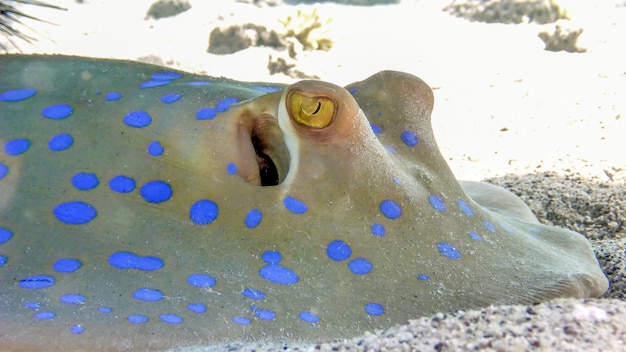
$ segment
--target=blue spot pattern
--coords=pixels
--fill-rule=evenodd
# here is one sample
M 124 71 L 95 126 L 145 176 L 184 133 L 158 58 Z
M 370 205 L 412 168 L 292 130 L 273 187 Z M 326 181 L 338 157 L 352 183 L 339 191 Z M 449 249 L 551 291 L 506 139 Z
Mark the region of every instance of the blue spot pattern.
M 13 232 L 8 229 L 0 227 L 0 244 L 1 244 L 8 242 L 13 236 Z
M 229 175 L 234 175 L 237 173 L 238 169 L 236 165 L 237 164 L 230 162 L 232 163 L 228 163 L 227 166 L 226 170 Z
M 70 202 L 62 203 L 53 208 L 53 212 L 58 220 L 64 223 L 74 225 L 78 225 L 85 224 L 93 220 L 97 215 L 95 208 L 88 204 L 83 202 L 77 201 Z
M 378 316 L 384 314 L 384 308 L 381 304 L 375 303 L 369 303 L 364 306 L 366 313 L 372 316 Z
M 372 234 L 378 237 L 381 237 L 385 235 L 386 231 L 384 225 L 376 223 L 371 226 L 371 230 Z
M 58 272 L 63 273 L 72 273 L 78 270 L 82 265 L 82 264 L 79 260 L 71 258 L 64 258 L 57 260 L 53 265 L 53 269 Z
M 133 269 L 145 271 L 153 271 L 161 269 L 164 265 L 163 259 L 153 256 L 140 256 L 131 252 L 119 251 L 111 254 L 108 259 L 108 263 L 113 267 L 119 269 Z
M 192 312 L 197 314 L 201 314 L 206 312 L 207 308 L 206 305 L 205 305 L 201 303 L 191 303 L 187 305 L 187 309 Z
M 57 120 L 64 119 L 68 117 L 73 113 L 73 109 L 70 105 L 64 104 L 55 105 L 49 106 L 43 109 L 41 113 L 44 117 L 51 119 Z
M 327 254 L 329 258 L 335 261 L 344 261 L 349 258 L 352 254 L 352 250 L 348 244 L 343 241 L 339 240 L 334 240 L 328 244 L 327 249 Z
M 99 180 L 95 174 L 91 173 L 80 172 L 74 175 L 71 180 L 73 186 L 79 190 L 89 190 L 95 188 L 99 184 Z
M 219 213 L 218 205 L 214 202 L 210 200 L 200 200 L 193 204 L 190 209 L 190 218 L 194 224 L 200 225 L 204 225 L 212 223 L 217 217 Z
M 147 316 L 136 314 L 132 315 L 129 315 L 127 318 L 128 321 L 133 324 L 141 324 L 146 323 L 149 319 Z
M 174 314 L 164 314 L 160 315 L 160 318 L 163 322 L 171 324 L 180 324 L 183 322 L 183 318 L 178 315 Z
M 123 122 L 130 127 L 141 128 L 145 127 L 151 124 L 152 118 L 147 112 L 143 111 L 134 111 L 129 113 L 123 117 Z
M 85 302 L 86 298 L 82 295 L 75 293 L 69 293 L 71 294 L 66 294 L 60 297 L 60 301 L 61 303 L 70 304 L 81 304 Z
M 245 297 L 256 300 L 261 300 L 265 298 L 267 296 L 264 292 L 257 290 L 249 288 L 247 288 L 242 291 L 242 295 Z
M 431 195 L 429 198 L 429 202 L 434 209 L 440 212 L 446 212 L 446 207 L 444 201 L 439 197 L 435 195 Z
M 24 153 L 30 148 L 31 144 L 30 140 L 23 138 L 19 139 L 17 139 L 11 140 L 6 143 L 5 142 L 4 150 L 7 155 L 19 155 Z
M 391 200 L 383 200 L 379 206 L 381 213 L 382 211 L 383 215 L 390 219 L 395 219 L 399 218 L 402 214 L 402 210 L 401 206 L 397 203 Z
M 122 94 L 118 92 L 109 92 L 105 94 L 105 100 L 108 101 L 116 101 L 121 99 L 122 98 Z
M 299 313 L 299 318 L 303 321 L 305 322 L 314 324 L 319 322 L 319 318 L 316 314 L 309 312 L 304 311 Z
M 69 134 L 64 133 L 62 134 L 58 134 L 54 136 L 49 140 L 48 145 L 49 149 L 52 151 L 62 151 L 67 149 L 71 147 L 73 143 L 73 137 Z
M 213 277 L 209 275 L 205 274 L 192 274 L 188 276 L 187 280 L 186 280 L 189 285 L 201 288 L 209 288 L 213 287 L 216 283 L 216 279 Z
M 437 244 L 438 251 L 444 256 L 449 259 L 456 260 L 461 259 L 461 253 L 453 246 L 450 243 L 446 242 L 442 242 Z
M 353 259 L 349 264 L 348 262 L 348 267 L 353 274 L 358 275 L 364 275 L 369 273 L 373 270 L 373 266 L 371 262 L 368 260 L 364 258 L 355 258 L 357 259 Z
M 136 185 L 135 180 L 129 177 L 122 175 L 118 175 L 113 177 L 113 178 L 109 180 L 109 188 L 113 191 L 120 193 L 129 193 L 134 191 Z
M 159 180 L 151 181 L 140 188 L 140 194 L 147 202 L 154 203 L 161 203 L 169 200 L 172 195 L 173 191 L 171 187 L 168 183 Z
M 161 156 L 164 152 L 164 148 L 159 141 L 153 141 L 148 145 L 147 149 L 148 153 L 152 156 Z
M 418 136 L 413 132 L 411 131 L 404 131 L 401 135 L 401 139 L 407 146 L 412 147 L 418 144 L 419 140 Z
M 474 218 L 475 214 L 474 210 L 470 207 L 468 203 L 461 199 L 460 198 L 457 202 L 457 204 L 460 210 L 467 215 Z
M 45 275 L 33 275 L 20 280 L 18 284 L 21 287 L 27 289 L 41 289 L 53 286 L 56 282 L 55 278 L 51 276 Z
M 288 196 L 283 199 L 283 203 L 286 209 L 295 214 L 301 214 L 305 213 L 309 210 L 308 209 L 307 205 L 303 202 L 293 197 L 289 196 Z
M 0 101 L 9 102 L 15 102 L 24 100 L 33 96 L 38 92 L 32 88 L 24 88 L 15 90 L 7 91 L 0 93 Z
M 183 97 L 183 95 L 178 93 L 171 93 L 173 94 L 168 94 L 161 97 L 160 101 L 166 104 L 170 104 L 175 102 L 179 100 Z
M 247 214 L 244 221 L 246 226 L 247 227 L 251 229 L 257 227 L 261 223 L 263 216 L 262 217 L 262 212 L 258 209 L 254 209 L 250 210 Z
M 282 259 L 282 255 L 277 251 L 265 251 L 262 256 L 263 261 L 269 264 L 263 267 L 259 270 L 259 274 L 262 278 L 274 283 L 284 285 L 291 285 L 296 284 L 299 280 L 299 276 L 294 271 L 279 264 Z
M 46 311 L 43 312 L 39 312 L 34 315 L 35 318 L 41 320 L 50 320 L 55 318 L 56 316 L 56 315 L 54 312 Z
M 9 170 L 8 166 L 7 166 L 4 164 L 0 163 L 0 180 L 1 180 L 8 174 Z
M 133 292 L 132 297 L 138 300 L 154 302 L 159 301 L 164 298 L 163 294 L 160 290 L 144 287 L 140 288 Z

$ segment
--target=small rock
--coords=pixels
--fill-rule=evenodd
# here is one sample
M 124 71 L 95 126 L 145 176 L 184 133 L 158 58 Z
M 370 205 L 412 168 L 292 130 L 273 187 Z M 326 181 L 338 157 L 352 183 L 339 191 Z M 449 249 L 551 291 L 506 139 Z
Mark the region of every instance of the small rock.
M 555 25 L 555 30 L 551 33 L 546 31 L 540 32 L 538 36 L 545 42 L 545 50 L 552 51 L 562 51 L 582 53 L 587 50 L 578 46 L 577 43 L 579 36 L 583 33 L 583 28 L 569 28 L 561 21 Z
M 175 16 L 192 8 L 188 1 L 184 0 L 158 0 L 151 5 L 147 13 L 146 18 L 150 18 L 157 19 Z
M 555 22 L 560 19 L 568 19 L 569 17 L 564 9 L 553 0 L 455 0 L 443 10 L 456 16 L 479 22 L 512 24 L 529 23 L 547 24 Z
M 264 46 L 276 48 L 282 50 L 288 47 L 288 43 L 277 33 L 273 30 L 267 30 L 266 27 L 249 23 L 241 25 L 235 25 L 223 28 L 215 28 L 210 34 L 208 52 L 213 54 L 222 55 L 231 54 L 252 46 Z

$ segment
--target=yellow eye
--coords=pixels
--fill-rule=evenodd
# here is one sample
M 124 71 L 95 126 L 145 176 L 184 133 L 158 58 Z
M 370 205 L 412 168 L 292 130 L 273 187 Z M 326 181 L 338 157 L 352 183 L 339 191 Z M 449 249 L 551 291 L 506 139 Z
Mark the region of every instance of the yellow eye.
M 298 123 L 309 127 L 321 129 L 327 127 L 331 122 L 335 114 L 335 104 L 333 100 L 325 97 L 309 97 L 296 92 L 294 92 L 289 96 L 288 107 L 293 119 Z

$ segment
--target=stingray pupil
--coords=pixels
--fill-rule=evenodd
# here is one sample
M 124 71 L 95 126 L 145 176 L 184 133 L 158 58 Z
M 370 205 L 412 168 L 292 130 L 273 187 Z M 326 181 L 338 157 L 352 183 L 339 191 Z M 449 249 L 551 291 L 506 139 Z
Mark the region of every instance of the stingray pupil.
M 259 173 L 261 181 L 261 186 L 274 186 L 279 184 L 279 177 L 277 169 L 271 157 L 263 152 L 265 147 L 261 139 L 256 135 L 252 135 L 251 140 L 254 147 L 256 153 L 256 157 L 259 169 Z
M 318 101 L 318 105 L 315 111 L 312 113 L 313 115 L 319 112 L 321 108 L 322 105 L 321 102 Z

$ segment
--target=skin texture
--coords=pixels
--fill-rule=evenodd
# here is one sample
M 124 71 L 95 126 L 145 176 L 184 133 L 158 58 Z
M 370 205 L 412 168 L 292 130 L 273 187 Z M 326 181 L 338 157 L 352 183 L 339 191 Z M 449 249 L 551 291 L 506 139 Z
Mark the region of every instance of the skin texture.
M 587 240 L 572 231 L 540 225 L 513 196 L 500 189 L 467 186 L 470 194 L 481 196 L 488 210 L 471 200 L 454 177 L 439 152 L 429 123 L 434 94 L 421 79 L 404 73 L 385 71 L 343 89 L 329 83 L 304 81 L 288 87 L 230 81 L 187 74 L 180 78 L 156 81 L 151 75 L 167 71 L 159 67 L 129 62 L 63 57 L 1 56 L 0 61 L 0 93 L 27 88 L 36 88 L 36 94 L 20 101 L 0 101 L 0 161 L 8 170 L 0 180 L 0 227 L 6 230 L 0 253 L 7 261 L 0 269 L 0 345 L 5 349 L 160 349 L 234 341 L 316 341 L 347 337 L 433 313 L 510 303 L 529 303 L 557 297 L 598 297 L 608 286 Z M 88 190 L 79 190 L 71 181 L 77 172 L 94 173 L 100 183 Z M 59 132 L 73 135 L 71 148 L 52 152 L 47 141 Z M 42 110 L 58 103 L 72 106 L 72 115 L 56 119 L 43 117 Z M 131 177 L 137 185 L 125 194 L 113 190 L 108 181 L 119 175 Z M 124 122 L 128 113 L 145 110 L 152 118 L 145 127 L 133 127 Z M 76 259 L 83 265 L 73 272 L 58 272 L 54 265 L 60 259 Z M 121 251 L 147 259 L 123 262 L 136 268 L 123 269 L 115 259 Z M 167 184 L 172 193 L 156 199 L 151 196 L 153 181 Z M 29 138 L 30 148 L 12 156 L 11 140 Z M 83 214 L 57 206 L 78 201 L 89 205 Z M 164 148 L 162 155 L 151 156 L 145 148 L 157 139 Z M 175 102 L 163 103 L 160 98 L 175 92 L 183 95 Z M 82 295 L 77 304 L 62 303 L 71 292 Z M 202 302 L 207 311 L 194 314 L 187 305 Z M 121 92 L 121 99 L 106 101 L 105 92 Z M 127 320 L 135 314 L 149 319 L 138 325 Z M 142 81 L 164 84 L 151 88 L 139 88 Z M 53 319 L 41 320 L 41 312 L 54 312 Z M 249 294 L 248 287 L 264 293 L 264 297 Z M 226 110 L 214 116 L 203 108 Z M 228 106 L 226 98 L 236 98 L 240 104 Z M 258 211 L 263 215 L 260 223 L 251 220 Z M 510 218 L 520 215 L 527 223 Z M 202 80 L 212 84 L 188 84 Z

